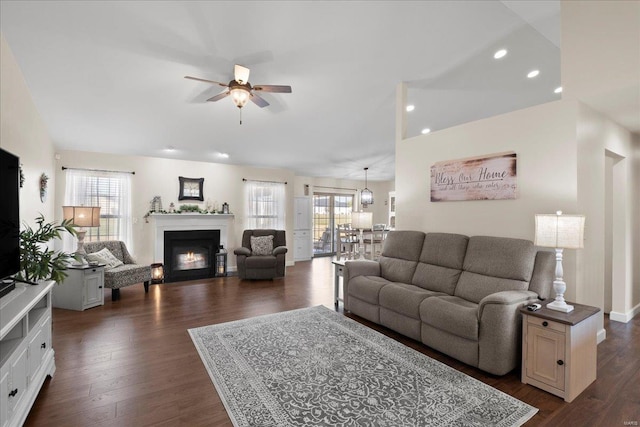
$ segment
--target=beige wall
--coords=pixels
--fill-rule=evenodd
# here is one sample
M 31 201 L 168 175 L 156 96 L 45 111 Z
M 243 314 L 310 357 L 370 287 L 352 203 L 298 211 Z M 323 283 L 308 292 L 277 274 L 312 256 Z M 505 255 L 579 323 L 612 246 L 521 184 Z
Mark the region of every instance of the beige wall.
M 290 249 L 287 255 L 287 263 L 293 263 L 293 190 L 294 174 L 288 170 L 259 168 L 200 162 L 148 157 L 127 156 L 75 151 L 60 151 L 56 167 L 56 216 L 62 216 L 61 207 L 63 205 L 66 181 L 62 166 L 73 168 L 87 168 L 124 171 L 135 171 L 132 180 L 133 250 L 140 262 L 151 263 L 153 258 L 153 237 L 150 223 L 146 223 L 143 217 L 150 209 L 150 203 L 154 196 L 161 196 L 163 207 L 166 211 L 172 201 L 177 208 L 183 204 L 196 204 L 204 208 L 207 199 L 221 206 L 223 202 L 229 203 L 231 212 L 235 215 L 234 225 L 229 235 L 228 249 L 230 253 L 241 245 L 242 231 L 246 228 L 244 213 L 244 185 L 243 178 L 249 179 L 288 182 L 286 189 L 287 204 L 286 217 L 286 225 L 287 239 Z M 204 177 L 204 202 L 190 201 L 178 201 L 179 187 L 178 176 L 197 178 Z M 235 256 L 229 256 L 229 266 L 235 269 Z
M 620 318 L 628 318 L 640 310 L 640 138 L 595 109 L 626 119 L 640 115 L 640 49 L 640 2 L 584 2 L 562 1 L 562 52 L 563 100 L 526 109 L 402 141 L 404 90 L 400 84 L 397 91 L 396 122 L 397 132 L 396 151 L 397 223 L 400 228 L 482 234 L 533 239 L 533 213 L 561 211 L 586 214 L 585 249 L 565 252 L 564 265 L 568 299 L 603 308 L 605 295 L 605 156 L 614 155 L 616 160 L 612 166 L 612 184 L 615 189 L 610 196 L 614 207 L 610 224 L 613 242 L 611 267 L 614 283 L 612 292 L 613 312 L 618 307 Z M 518 156 L 518 200 L 429 203 L 429 166 L 438 161 L 501 152 L 514 150 Z M 602 312 L 599 319 L 600 339 L 604 338 Z
M 357 201 L 359 201 L 359 194 L 365 185 L 365 181 L 330 178 L 299 176 L 295 177 L 294 196 L 305 196 L 305 185 L 308 185 L 308 195 L 313 195 L 314 192 L 337 193 L 351 194 L 355 195 Z M 395 189 L 395 181 L 368 181 L 367 185 L 374 195 L 374 204 L 369 205 L 364 209 L 359 203 L 356 209 L 373 213 L 373 224 L 388 224 L 388 194 Z M 356 189 L 357 191 L 350 191 L 344 189 Z M 322 188 L 324 187 L 333 187 L 331 188 Z
M 20 189 L 20 212 L 21 220 L 33 226 L 35 218 L 42 212 L 47 222 L 54 220 L 54 189 L 55 185 L 54 162 L 54 149 L 46 128 L 34 103 L 21 71 L 3 35 L 0 34 L 0 147 L 20 157 L 25 179 L 24 187 Z M 50 177 L 48 183 L 49 189 L 47 199 L 42 203 L 40 199 L 40 177 L 43 172 Z
M 242 231 L 245 229 L 244 188 L 243 178 L 287 182 L 287 200 L 286 223 L 287 238 L 290 249 L 287 255 L 287 261 L 290 265 L 293 261 L 293 197 L 304 195 L 304 185 L 309 183 L 311 195 L 315 185 L 322 185 L 349 188 L 362 188 L 364 182 L 357 181 L 295 176 L 292 171 L 284 169 L 271 169 L 159 158 L 115 155 L 100 153 L 72 151 L 60 151 L 55 165 L 56 183 L 55 216 L 62 217 L 61 207 L 64 203 L 64 197 L 66 181 L 62 167 L 98 169 L 125 171 L 136 171 L 132 178 L 133 245 L 134 253 L 140 262 L 151 263 L 153 258 L 153 237 L 150 223 L 146 223 L 143 217 L 149 210 L 151 201 L 155 195 L 161 196 L 164 210 L 173 202 L 177 208 L 182 204 L 196 204 L 203 207 L 207 200 L 220 204 L 227 202 L 235 216 L 234 225 L 229 236 L 228 249 L 230 253 L 241 244 Z M 205 202 L 178 201 L 178 176 L 197 178 L 204 177 L 204 194 Z M 374 220 L 386 223 L 387 213 L 385 202 L 393 182 L 369 182 L 369 186 L 374 192 L 377 201 L 366 210 L 374 211 Z M 235 268 L 235 256 L 229 256 L 229 266 Z
M 534 214 L 539 213 L 553 213 L 560 209 L 566 213 L 577 213 L 577 167 L 575 122 L 579 106 L 573 102 L 558 101 L 458 126 L 405 140 L 396 146 L 397 228 L 458 233 L 469 235 L 488 235 L 534 240 Z M 518 196 L 515 200 L 465 201 L 453 202 L 430 202 L 430 166 L 439 161 L 464 158 L 501 152 L 515 151 L 517 155 L 517 174 Z M 575 254 L 567 250 L 564 265 L 568 299 L 575 299 Z
M 563 0 L 561 4 L 561 20 L 562 52 L 561 62 L 563 98 L 575 98 L 587 102 L 592 98 L 629 93 L 638 95 L 640 68 L 640 1 L 583 1 Z
M 632 297 L 634 285 L 640 278 L 633 276 L 634 254 L 639 250 L 637 234 L 634 238 L 633 231 L 640 219 L 634 215 L 634 206 L 638 203 L 637 185 L 632 178 L 638 174 L 634 167 L 633 160 L 637 147 L 633 135 L 627 130 L 586 105 L 580 103 L 577 123 L 578 189 L 578 210 L 586 215 L 587 221 L 585 225 L 585 247 L 578 252 L 578 276 L 577 301 L 603 308 L 607 291 L 604 284 L 612 283 L 612 319 L 621 320 L 622 316 L 631 312 L 634 304 Z M 611 278 L 605 278 L 607 261 L 606 256 L 606 235 L 611 233 Z M 611 176 L 612 193 L 607 196 L 606 185 L 607 157 L 613 158 Z M 607 201 L 611 202 L 611 221 L 606 221 Z

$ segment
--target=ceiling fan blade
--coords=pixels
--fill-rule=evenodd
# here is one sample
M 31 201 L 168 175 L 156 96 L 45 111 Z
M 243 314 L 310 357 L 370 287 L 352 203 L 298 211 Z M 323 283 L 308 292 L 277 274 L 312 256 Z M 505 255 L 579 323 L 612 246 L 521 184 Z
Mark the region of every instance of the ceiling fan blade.
M 249 79 L 250 69 L 240 65 L 236 64 L 234 68 L 234 76 L 236 81 L 242 84 L 246 84 Z
M 283 85 L 257 85 L 253 86 L 254 91 L 255 90 L 267 92 L 280 93 L 291 93 L 292 91 L 291 86 Z
M 208 102 L 214 102 L 224 98 L 230 95 L 230 93 L 229 91 L 226 91 L 222 92 L 217 95 L 206 100 Z
M 228 85 L 224 83 L 222 83 L 215 81 L 205 79 L 189 76 L 184 76 L 184 78 L 198 81 L 215 84 L 219 85 L 223 87 L 228 87 Z
M 252 93 L 250 98 L 252 102 L 253 102 L 261 108 L 263 108 L 269 105 L 269 103 L 265 100 L 256 94 Z

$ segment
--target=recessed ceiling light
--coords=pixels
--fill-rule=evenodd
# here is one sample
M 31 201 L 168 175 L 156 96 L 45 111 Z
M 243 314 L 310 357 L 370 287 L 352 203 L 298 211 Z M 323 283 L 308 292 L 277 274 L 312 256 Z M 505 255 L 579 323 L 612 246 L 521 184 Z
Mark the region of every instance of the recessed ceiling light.
M 415 106 L 413 105 L 407 105 L 406 107 L 406 111 L 409 112 L 413 111 L 415 110 Z
M 229 154 L 227 153 L 223 153 L 221 152 L 216 155 L 220 158 L 224 158 L 225 159 L 229 158 Z
M 533 70 L 527 74 L 528 79 L 529 78 L 533 78 L 539 75 L 539 70 Z
M 554 90 L 554 94 L 555 93 L 557 94 L 562 93 L 563 89 L 562 90 L 562 86 L 558 87 Z
M 164 149 L 164 151 L 169 152 L 174 152 L 176 150 L 175 147 L 171 146 L 166 146 L 168 147 Z
M 425 129 L 422 129 L 421 133 L 423 134 L 427 134 L 431 132 L 432 131 L 428 128 L 423 128 Z
M 494 55 L 494 58 L 497 59 L 503 58 L 507 54 L 507 50 L 505 49 L 501 49 L 497 51 L 496 51 Z

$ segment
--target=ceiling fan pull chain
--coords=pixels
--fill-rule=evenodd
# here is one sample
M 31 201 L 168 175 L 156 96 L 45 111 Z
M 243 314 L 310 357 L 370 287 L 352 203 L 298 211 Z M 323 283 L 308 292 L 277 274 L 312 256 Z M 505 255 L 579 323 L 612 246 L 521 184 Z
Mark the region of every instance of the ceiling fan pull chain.
M 240 116 L 240 120 L 239 124 L 242 125 L 242 109 L 239 109 Z

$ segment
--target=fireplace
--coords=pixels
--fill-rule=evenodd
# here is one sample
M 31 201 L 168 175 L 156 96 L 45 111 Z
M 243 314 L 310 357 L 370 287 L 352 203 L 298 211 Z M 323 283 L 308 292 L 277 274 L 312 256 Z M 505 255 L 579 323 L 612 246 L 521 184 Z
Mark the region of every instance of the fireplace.
M 191 230 L 187 231 L 164 231 L 164 266 L 165 282 L 172 282 L 188 280 L 192 280 L 215 277 L 215 256 L 220 245 L 220 230 Z

